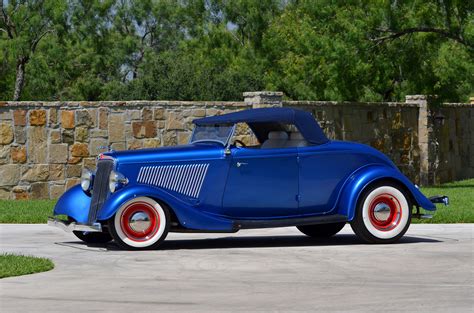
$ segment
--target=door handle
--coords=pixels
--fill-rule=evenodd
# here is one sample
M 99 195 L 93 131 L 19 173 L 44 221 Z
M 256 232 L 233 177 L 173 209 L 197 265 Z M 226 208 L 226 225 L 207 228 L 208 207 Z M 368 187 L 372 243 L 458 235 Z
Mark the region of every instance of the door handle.
M 237 162 L 236 165 L 238 167 L 245 166 L 243 165 L 248 165 L 248 163 L 242 162 Z

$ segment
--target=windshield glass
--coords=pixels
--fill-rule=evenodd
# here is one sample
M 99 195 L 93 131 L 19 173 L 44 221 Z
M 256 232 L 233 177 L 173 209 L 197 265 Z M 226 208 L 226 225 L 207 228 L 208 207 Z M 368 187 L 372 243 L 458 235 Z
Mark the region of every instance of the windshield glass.
M 190 143 L 209 141 L 214 142 L 218 142 L 225 146 L 229 139 L 232 134 L 233 128 L 233 124 L 220 124 L 216 125 L 211 125 L 195 126 L 194 132 L 190 140 Z

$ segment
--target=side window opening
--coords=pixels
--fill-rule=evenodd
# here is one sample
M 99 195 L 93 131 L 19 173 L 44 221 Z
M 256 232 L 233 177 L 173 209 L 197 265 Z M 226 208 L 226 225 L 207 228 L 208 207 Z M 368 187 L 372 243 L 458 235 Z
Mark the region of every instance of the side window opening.
M 268 139 L 262 143 L 262 149 L 276 148 L 280 148 L 301 147 L 310 145 L 305 139 L 296 127 L 295 125 L 285 124 L 287 125 L 281 125 L 283 129 L 271 131 L 268 134 Z
M 245 123 L 237 123 L 236 126 L 233 138 L 232 138 L 231 142 L 233 145 L 235 141 L 238 140 L 242 142 L 246 145 L 247 148 L 260 148 L 261 145 L 258 140 L 256 136 L 249 126 Z

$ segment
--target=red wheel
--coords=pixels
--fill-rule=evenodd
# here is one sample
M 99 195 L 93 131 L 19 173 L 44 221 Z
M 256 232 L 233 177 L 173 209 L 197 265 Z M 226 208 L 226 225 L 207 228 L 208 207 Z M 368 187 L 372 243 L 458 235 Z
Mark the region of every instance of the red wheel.
M 394 242 L 403 236 L 409 226 L 411 219 L 411 208 L 407 197 L 401 188 L 394 184 L 388 184 L 378 185 L 371 188 L 364 193 L 358 204 L 356 215 L 354 219 L 350 224 L 356 234 L 362 239 L 367 242 L 374 243 L 389 243 Z
M 385 193 L 376 196 L 369 205 L 368 212 L 369 220 L 372 225 L 377 229 L 381 231 L 389 231 L 397 227 L 401 221 L 402 213 L 401 205 L 399 200 L 393 195 L 389 193 Z
M 139 197 L 128 201 L 121 206 L 114 216 L 109 222 L 109 226 L 114 239 L 121 247 L 135 249 L 149 249 L 156 248 L 166 237 L 168 230 L 169 213 L 165 207 L 152 199 L 145 197 Z

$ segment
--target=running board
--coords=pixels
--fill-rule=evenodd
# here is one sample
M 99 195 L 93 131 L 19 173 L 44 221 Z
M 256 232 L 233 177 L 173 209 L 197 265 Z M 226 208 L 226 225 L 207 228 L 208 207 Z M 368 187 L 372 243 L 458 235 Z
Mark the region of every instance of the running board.
M 245 229 L 264 228 L 283 227 L 298 226 L 307 225 L 322 224 L 339 223 L 343 223 L 347 222 L 347 217 L 343 215 L 332 215 L 328 216 L 321 216 L 301 218 L 274 219 L 272 220 L 234 220 L 234 229 Z

